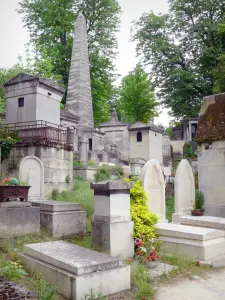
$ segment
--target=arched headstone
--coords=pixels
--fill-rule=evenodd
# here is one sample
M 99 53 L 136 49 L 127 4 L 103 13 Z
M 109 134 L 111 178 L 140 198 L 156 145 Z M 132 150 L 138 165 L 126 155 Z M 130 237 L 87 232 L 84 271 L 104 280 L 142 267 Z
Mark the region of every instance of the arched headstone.
M 193 205 L 195 200 L 195 188 L 194 177 L 192 169 L 190 165 L 186 159 L 182 159 L 177 168 L 175 178 L 175 214 L 173 214 L 173 223 L 179 223 L 179 217 L 186 214 L 190 214 Z
M 24 158 L 23 158 L 21 162 L 20 161 L 19 173 L 19 177 L 20 181 L 27 182 L 31 187 L 29 191 L 29 200 L 43 200 L 44 198 L 44 167 L 42 161 L 38 158 L 34 156 L 28 156 Z
M 141 175 L 141 179 L 143 182 L 144 191 L 145 191 L 147 195 L 149 200 L 148 203 L 149 211 L 155 214 L 160 218 L 160 222 L 167 222 L 166 218 L 165 217 L 165 186 L 164 177 L 159 162 L 155 159 L 153 160 L 149 160 L 145 165 L 143 168 Z

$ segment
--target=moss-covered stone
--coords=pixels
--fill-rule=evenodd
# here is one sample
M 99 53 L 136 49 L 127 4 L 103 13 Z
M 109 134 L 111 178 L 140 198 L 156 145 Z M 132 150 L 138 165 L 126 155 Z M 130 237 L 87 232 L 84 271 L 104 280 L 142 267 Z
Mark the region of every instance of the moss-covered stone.
M 203 104 L 201 112 L 195 139 L 199 143 L 210 143 L 213 141 L 225 140 L 225 93 L 221 93 L 223 94 L 219 94 L 206 97 L 203 100 Z

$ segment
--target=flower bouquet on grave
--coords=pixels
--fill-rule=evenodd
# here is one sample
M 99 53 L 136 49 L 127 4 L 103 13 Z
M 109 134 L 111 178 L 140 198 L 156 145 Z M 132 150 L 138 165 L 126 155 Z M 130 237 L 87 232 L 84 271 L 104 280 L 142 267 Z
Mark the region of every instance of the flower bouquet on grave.
M 149 246 L 150 251 L 148 252 L 147 253 L 147 248 L 144 243 L 143 240 L 143 236 L 140 238 L 136 238 L 134 242 L 135 246 L 135 258 L 140 261 L 143 262 L 143 261 L 146 262 L 156 261 L 156 260 L 160 259 L 160 257 L 157 253 L 156 247 L 159 246 L 159 242 L 158 239 L 152 239 Z
M 195 195 L 195 202 L 193 208 L 193 210 L 191 212 L 192 216 L 203 216 L 204 214 L 204 206 L 205 198 L 203 192 L 202 192 L 198 190 L 196 190 Z

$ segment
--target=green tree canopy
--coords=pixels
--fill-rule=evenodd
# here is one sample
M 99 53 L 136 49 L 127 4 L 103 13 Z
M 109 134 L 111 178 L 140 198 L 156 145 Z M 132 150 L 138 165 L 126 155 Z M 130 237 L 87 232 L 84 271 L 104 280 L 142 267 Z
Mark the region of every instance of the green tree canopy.
M 156 109 L 157 103 L 154 95 L 154 91 L 151 85 L 151 83 L 146 72 L 142 69 L 140 65 L 137 65 L 134 70 L 122 79 L 122 82 L 118 107 L 122 120 L 130 123 L 134 123 L 138 121 L 146 123 L 152 118 L 157 115 Z
M 197 117 L 200 109 L 202 99 L 205 95 L 209 95 L 214 92 L 215 80 L 213 73 L 215 69 L 220 63 L 218 59 L 224 52 L 224 38 L 217 28 L 224 18 L 225 6 L 225 0 L 169 0 L 169 14 L 162 14 L 156 15 L 152 12 L 145 14 L 136 22 L 134 22 L 133 33 L 133 40 L 137 41 L 137 53 L 141 56 L 143 65 L 150 66 L 151 70 L 150 73 L 153 79 L 153 86 L 159 90 L 158 95 L 163 104 L 167 107 L 171 109 L 172 116 L 178 119 Z
M 91 80 L 94 111 L 95 125 L 107 120 L 109 116 L 109 101 L 113 92 L 113 82 L 115 77 L 113 59 L 115 58 L 117 45 L 116 34 L 119 23 L 119 19 L 120 7 L 117 0 L 80 0 L 76 1 L 72 0 L 21 0 L 20 5 L 21 7 L 19 11 L 23 16 L 23 22 L 29 31 L 32 45 L 33 44 L 37 61 L 41 60 L 42 65 L 46 60 L 51 63 L 53 75 L 61 75 L 63 85 L 67 88 L 72 49 L 72 45 L 75 19 L 79 12 L 83 13 L 87 20 L 87 27 L 89 42 L 89 46 L 91 73 Z

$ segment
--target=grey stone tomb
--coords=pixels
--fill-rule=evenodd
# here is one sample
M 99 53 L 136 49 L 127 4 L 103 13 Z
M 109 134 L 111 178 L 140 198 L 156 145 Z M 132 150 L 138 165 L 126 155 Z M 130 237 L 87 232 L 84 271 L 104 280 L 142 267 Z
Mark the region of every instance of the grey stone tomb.
M 0 202 L 0 238 L 8 238 L 26 235 L 26 234 L 39 233 L 40 229 L 40 209 L 37 207 L 32 207 L 30 202 L 11 201 L 7 202 Z
M 40 207 L 40 216 L 41 228 L 45 229 L 54 237 L 58 237 L 67 236 L 75 234 L 81 234 L 86 232 L 86 212 L 82 208 L 82 204 L 74 203 L 62 202 L 50 200 L 51 201 L 42 201 L 32 202 L 33 207 Z
M 84 294 L 89 294 L 92 288 L 96 294 L 101 292 L 104 295 L 108 295 L 122 291 L 130 288 L 130 267 L 123 264 L 120 260 L 113 258 L 108 255 L 90 250 L 79 246 L 61 241 L 54 242 L 51 242 L 36 244 L 25 245 L 24 249 L 24 253 L 19 256 L 32 273 L 42 273 L 49 284 L 55 286 L 61 295 L 68 299 L 77 300 L 84 299 Z

